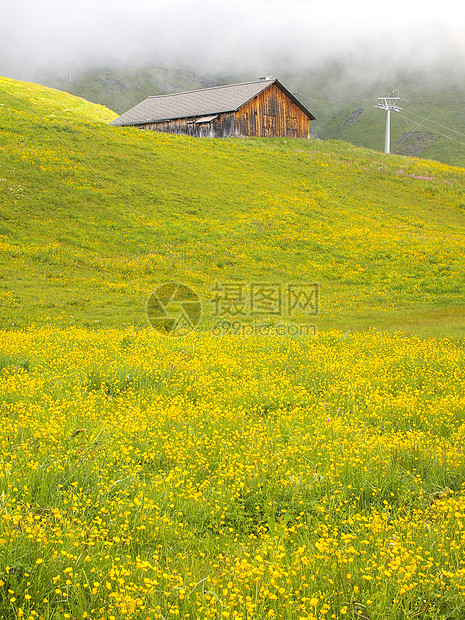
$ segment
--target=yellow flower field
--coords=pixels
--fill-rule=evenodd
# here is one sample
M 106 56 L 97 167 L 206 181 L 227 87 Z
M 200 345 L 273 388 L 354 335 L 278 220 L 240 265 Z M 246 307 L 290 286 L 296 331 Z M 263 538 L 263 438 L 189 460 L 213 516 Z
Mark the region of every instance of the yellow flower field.
M 61 619 L 204 619 L 211 618 L 312 620 L 317 618 L 404 619 L 461 619 L 465 605 L 465 369 L 463 344 L 450 340 L 424 340 L 399 334 L 327 332 L 309 340 L 273 337 L 218 337 L 200 332 L 181 340 L 163 338 L 152 331 L 59 329 L 47 327 L 1 334 L 0 523 L 0 618 Z

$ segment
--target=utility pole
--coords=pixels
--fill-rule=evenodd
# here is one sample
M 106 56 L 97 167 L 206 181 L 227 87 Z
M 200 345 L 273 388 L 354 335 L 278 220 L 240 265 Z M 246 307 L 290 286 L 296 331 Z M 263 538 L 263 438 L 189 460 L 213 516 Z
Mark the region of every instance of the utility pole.
M 387 111 L 386 121 L 385 140 L 385 148 L 384 153 L 389 154 L 390 152 L 390 114 L 392 110 L 397 112 L 403 109 L 396 105 L 400 98 L 399 96 L 395 97 L 389 93 L 387 97 L 377 97 L 380 103 L 374 107 Z M 392 93 L 397 91 L 399 95 L 399 92 L 397 88 Z
M 76 64 L 75 61 L 66 61 L 65 65 L 66 64 L 68 65 L 69 73 L 69 82 L 72 82 L 72 65 Z

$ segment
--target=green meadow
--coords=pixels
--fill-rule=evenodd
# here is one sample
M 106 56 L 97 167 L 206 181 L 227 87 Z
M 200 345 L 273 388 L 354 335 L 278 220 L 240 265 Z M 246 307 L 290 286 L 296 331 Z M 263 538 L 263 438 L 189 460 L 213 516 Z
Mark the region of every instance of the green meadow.
M 163 281 L 182 281 L 194 288 L 204 302 L 204 323 L 208 326 L 211 290 L 215 282 L 243 281 L 316 282 L 320 287 L 320 312 L 317 328 L 363 329 L 371 327 L 391 330 L 400 328 L 426 335 L 463 335 L 465 190 L 463 169 L 412 158 L 384 155 L 336 141 L 265 139 L 199 140 L 107 125 L 115 115 L 108 109 L 45 87 L 2 79 L 0 83 L 1 108 L 0 211 L 2 328 L 54 324 L 88 326 L 146 326 L 145 305 L 150 292 Z
M 336 141 L 268 139 L 196 139 L 108 126 L 115 114 L 104 107 L 40 86 L 0 78 L 0 619 L 5 620 L 266 620 L 463 620 L 465 605 L 465 378 L 464 374 L 465 170 L 435 162 L 382 154 Z M 319 285 L 319 314 L 276 317 L 288 325 L 315 326 L 316 334 L 216 333 L 215 287 Z M 203 308 L 198 329 L 182 338 L 168 337 L 149 327 L 145 309 L 152 292 L 170 281 L 184 283 L 198 293 Z M 245 316 L 243 326 L 253 325 L 256 318 Z

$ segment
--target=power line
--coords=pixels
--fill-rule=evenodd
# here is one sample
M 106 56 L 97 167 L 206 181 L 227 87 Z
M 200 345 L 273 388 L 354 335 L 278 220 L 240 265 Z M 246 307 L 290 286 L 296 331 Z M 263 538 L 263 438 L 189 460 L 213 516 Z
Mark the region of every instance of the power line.
M 463 142 L 445 134 L 436 130 L 425 125 L 420 121 L 415 127 L 420 126 L 429 131 L 435 133 L 455 142 L 456 142 L 461 145 L 465 146 L 465 142 Z M 410 119 L 404 115 L 400 114 L 398 115 L 405 119 L 410 121 L 415 122 L 414 120 Z M 407 135 L 413 131 L 412 129 L 411 131 L 407 132 L 406 136 Z
M 465 137 L 465 133 L 463 133 L 457 130 L 452 129 L 434 121 L 428 119 L 428 123 L 436 125 L 442 128 L 462 136 Z M 404 108 L 405 111 L 415 116 L 419 117 L 421 116 L 417 114 L 408 109 Z

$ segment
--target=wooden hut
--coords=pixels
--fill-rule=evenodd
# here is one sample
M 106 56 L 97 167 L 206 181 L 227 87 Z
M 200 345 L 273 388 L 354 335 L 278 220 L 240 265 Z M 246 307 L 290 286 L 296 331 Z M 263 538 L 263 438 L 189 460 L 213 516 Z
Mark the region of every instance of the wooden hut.
M 215 87 L 166 95 L 149 97 L 114 120 L 109 124 L 119 126 L 136 126 L 142 129 L 201 137 L 224 137 L 241 136 L 310 138 L 309 122 L 315 118 L 277 79 L 265 78 L 257 81 Z

